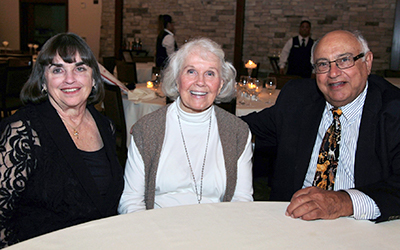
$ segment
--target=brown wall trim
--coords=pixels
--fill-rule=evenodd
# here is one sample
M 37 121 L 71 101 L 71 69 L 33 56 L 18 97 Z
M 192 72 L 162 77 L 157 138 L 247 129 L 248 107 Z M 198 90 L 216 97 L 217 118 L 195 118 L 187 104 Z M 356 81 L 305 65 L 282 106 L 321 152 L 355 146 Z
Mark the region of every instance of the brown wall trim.
M 235 33 L 234 55 L 234 66 L 238 72 L 239 72 L 242 63 L 243 47 L 244 22 L 245 16 L 245 6 L 246 0 L 237 0 L 236 18 Z
M 115 0 L 115 35 L 114 54 L 115 58 L 120 59 L 120 53 L 122 44 L 123 28 L 123 9 L 124 1 L 122 0 Z

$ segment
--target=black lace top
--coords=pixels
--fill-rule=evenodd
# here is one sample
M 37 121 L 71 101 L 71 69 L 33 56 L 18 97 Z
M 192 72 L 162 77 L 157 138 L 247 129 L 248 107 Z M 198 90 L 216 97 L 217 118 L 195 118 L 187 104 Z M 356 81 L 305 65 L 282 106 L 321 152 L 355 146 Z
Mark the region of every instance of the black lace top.
M 114 130 L 111 122 L 96 111 L 93 106 L 88 107 L 99 129 L 104 145 L 103 161 L 107 160 L 109 169 L 108 173 L 102 173 L 109 175 L 107 190 L 100 191 L 92 174 L 68 133 L 60 118 L 48 101 L 39 105 L 29 105 L 21 109 L 11 117 L 3 120 L 0 126 L 0 248 L 27 239 L 46 233 L 63 228 L 96 219 L 117 214 L 117 207 L 123 187 L 123 171 L 116 158 Z

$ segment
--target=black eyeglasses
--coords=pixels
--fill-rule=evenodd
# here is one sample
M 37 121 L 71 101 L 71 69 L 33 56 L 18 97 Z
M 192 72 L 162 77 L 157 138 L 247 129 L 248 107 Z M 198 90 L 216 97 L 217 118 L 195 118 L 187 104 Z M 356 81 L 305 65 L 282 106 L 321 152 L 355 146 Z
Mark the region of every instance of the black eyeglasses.
M 331 67 L 331 63 L 335 62 L 336 66 L 340 69 L 346 69 L 354 66 L 356 61 L 361 58 L 364 57 L 365 53 L 360 53 L 360 54 L 354 57 L 350 54 L 339 58 L 335 60 L 331 61 L 324 59 L 319 60 L 317 63 L 313 64 L 313 68 L 315 69 L 315 73 L 317 74 L 326 73 L 330 71 Z

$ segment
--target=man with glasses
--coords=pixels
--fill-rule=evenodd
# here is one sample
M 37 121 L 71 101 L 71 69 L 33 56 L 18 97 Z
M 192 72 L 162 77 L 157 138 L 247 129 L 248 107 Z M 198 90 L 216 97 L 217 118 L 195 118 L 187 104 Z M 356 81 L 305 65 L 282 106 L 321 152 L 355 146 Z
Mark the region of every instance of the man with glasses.
M 248 123 L 253 134 L 267 146 L 276 149 L 276 155 L 270 200 L 291 201 L 286 211 L 287 216 L 306 220 L 323 219 L 333 219 L 343 216 L 352 216 L 356 219 L 368 219 L 378 222 L 400 218 L 400 90 L 382 78 L 370 74 L 374 55 L 369 50 L 366 40 L 358 33 L 339 30 L 327 34 L 314 44 L 311 59 L 316 75 L 316 81 L 311 79 L 301 79 L 290 82 L 282 89 L 275 106 L 241 118 Z

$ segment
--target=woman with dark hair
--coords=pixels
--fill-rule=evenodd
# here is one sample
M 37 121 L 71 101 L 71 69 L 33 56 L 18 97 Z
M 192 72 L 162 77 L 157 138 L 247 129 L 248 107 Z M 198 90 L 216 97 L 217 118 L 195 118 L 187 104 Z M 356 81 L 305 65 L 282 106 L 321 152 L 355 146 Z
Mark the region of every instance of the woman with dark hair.
M 148 209 L 193 204 L 239 201 L 252 201 L 252 157 L 251 134 L 247 125 L 234 115 L 214 105 L 214 101 L 228 101 L 233 98 L 235 91 L 235 81 L 236 71 L 232 64 L 225 61 L 225 55 L 220 45 L 207 38 L 199 38 L 183 45 L 181 49 L 174 53 L 163 75 L 162 88 L 164 93 L 171 99 L 176 99 L 173 103 L 142 118 L 132 127 L 132 134 L 125 171 L 125 186 L 120 202 L 119 213 L 128 213 Z
M 8 245 L 59 229 L 85 222 L 117 214 L 118 203 L 123 187 L 123 171 L 117 159 L 115 148 L 115 132 L 112 123 L 98 112 L 93 105 L 103 98 L 104 91 L 100 73 L 96 59 L 87 44 L 77 35 L 70 33 L 62 33 L 51 38 L 44 45 L 33 68 L 29 79 L 22 88 L 21 99 L 25 105 L 12 116 L 3 120 L 0 127 L 0 248 Z

